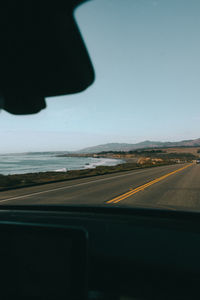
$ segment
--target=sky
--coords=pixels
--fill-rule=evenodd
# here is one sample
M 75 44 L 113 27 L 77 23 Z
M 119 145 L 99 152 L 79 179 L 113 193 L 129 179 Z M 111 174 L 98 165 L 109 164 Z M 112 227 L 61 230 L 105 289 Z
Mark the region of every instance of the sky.
M 200 122 L 200 41 L 199 36 L 200 20 L 199 16 L 200 6 L 200 0 L 92 0 L 78 7 L 75 13 L 75 17 L 86 44 L 95 69 L 96 77 L 95 83 L 85 91 L 78 94 L 47 98 L 47 108 L 38 114 L 26 116 L 14 116 L 2 110 L 0 114 L 0 136 L 1 142 L 0 153 L 9 153 L 13 152 L 75 150 L 104 143 L 117 142 L 134 143 L 146 140 L 175 141 L 199 138 L 200 134 L 199 126 Z

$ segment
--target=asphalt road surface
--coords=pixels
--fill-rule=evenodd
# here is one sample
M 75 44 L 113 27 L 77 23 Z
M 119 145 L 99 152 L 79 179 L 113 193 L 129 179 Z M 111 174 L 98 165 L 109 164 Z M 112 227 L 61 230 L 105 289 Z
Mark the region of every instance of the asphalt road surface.
M 12 190 L 8 191 L 0 192 L 0 205 L 65 205 L 80 205 L 126 207 L 141 207 L 162 208 L 188 210 L 200 210 L 200 164 L 181 164 L 175 165 L 150 168 L 99 176 L 43 185 Z

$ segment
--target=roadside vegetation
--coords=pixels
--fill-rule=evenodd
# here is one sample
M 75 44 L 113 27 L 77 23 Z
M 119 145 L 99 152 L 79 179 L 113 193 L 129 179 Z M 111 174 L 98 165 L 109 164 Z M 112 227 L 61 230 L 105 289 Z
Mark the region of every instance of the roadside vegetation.
M 173 159 L 177 159 L 183 161 L 185 161 L 194 160 L 198 158 L 197 155 L 193 154 L 194 153 L 182 152 L 181 153 L 175 152 L 168 152 L 165 150 L 136 150 L 134 151 L 129 151 L 125 152 L 121 151 L 115 152 L 114 151 L 108 152 L 103 152 L 96 154 L 100 157 L 114 157 L 115 155 L 119 155 L 117 156 L 123 158 L 129 157 L 127 158 L 136 157 L 145 157 L 162 159 L 167 161 Z M 200 151 L 198 152 L 199 154 L 200 152 Z

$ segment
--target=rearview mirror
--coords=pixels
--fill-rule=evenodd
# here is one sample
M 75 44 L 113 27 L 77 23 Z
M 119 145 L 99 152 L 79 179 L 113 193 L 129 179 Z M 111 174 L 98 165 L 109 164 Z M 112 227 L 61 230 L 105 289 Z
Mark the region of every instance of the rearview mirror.
M 94 71 L 87 51 L 73 16 L 74 9 L 81 3 L 86 1 L 60 0 L 15 0 L 9 1 L 3 0 L 0 5 L 1 14 L 0 23 L 0 36 L 1 40 L 0 55 L 0 85 L 1 99 L 0 103 L 1 107 L 14 114 L 21 114 L 34 113 L 39 111 L 45 107 L 44 97 L 54 96 L 81 92 L 93 83 L 94 79 Z

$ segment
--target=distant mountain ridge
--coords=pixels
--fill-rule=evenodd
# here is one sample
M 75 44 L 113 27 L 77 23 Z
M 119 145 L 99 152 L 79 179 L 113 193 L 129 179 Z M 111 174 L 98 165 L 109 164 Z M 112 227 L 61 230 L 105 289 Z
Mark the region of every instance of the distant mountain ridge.
M 152 141 L 148 141 L 148 140 L 138 143 L 133 144 L 123 143 L 109 143 L 95 146 L 82 149 L 78 151 L 75 152 L 78 153 L 98 153 L 104 151 L 128 151 L 145 148 L 151 148 L 170 147 L 189 147 L 200 146 L 200 138 L 192 140 L 185 140 L 177 142 L 168 142 Z

